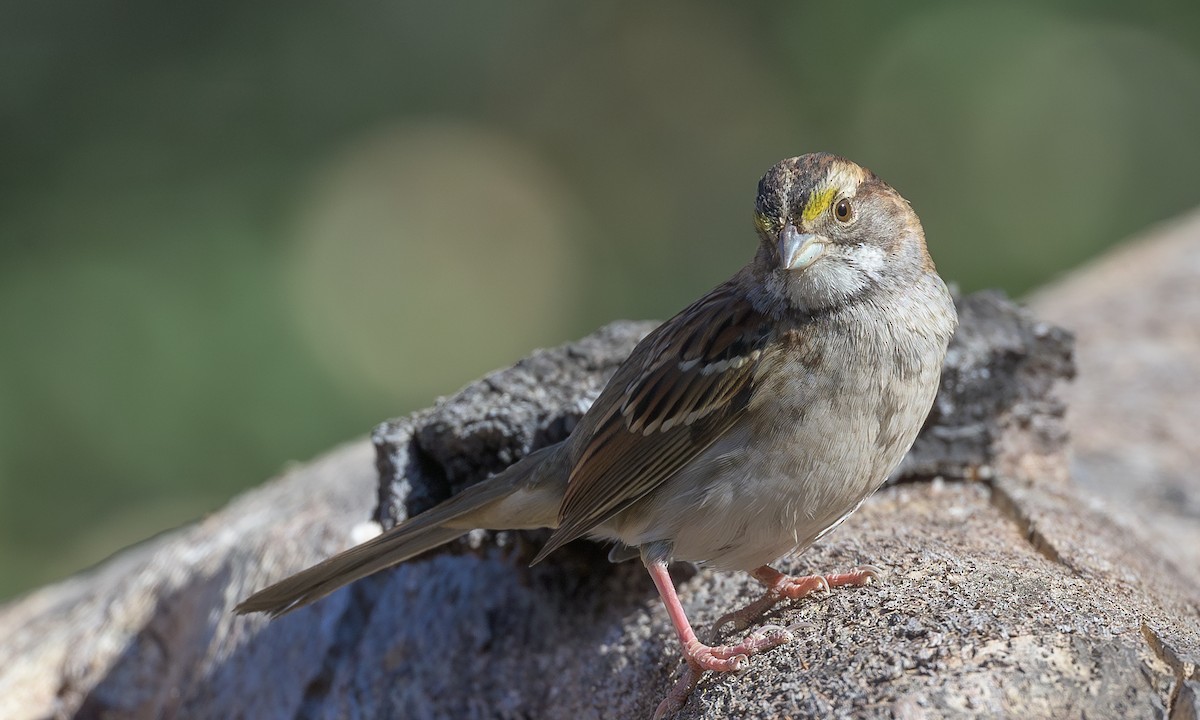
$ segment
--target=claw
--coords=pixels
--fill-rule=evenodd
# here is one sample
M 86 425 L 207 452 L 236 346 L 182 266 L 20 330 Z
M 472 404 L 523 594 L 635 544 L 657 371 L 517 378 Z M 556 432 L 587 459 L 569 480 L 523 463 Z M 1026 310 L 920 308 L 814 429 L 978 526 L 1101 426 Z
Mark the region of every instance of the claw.
M 883 570 L 875 566 L 869 565 L 863 565 L 855 568 L 849 572 L 830 575 L 825 577 L 830 584 L 839 587 L 849 586 L 860 587 L 870 584 L 883 575 Z
M 794 636 L 790 628 L 779 625 L 771 624 L 760 626 L 748 639 L 753 639 L 754 642 L 772 647 L 793 642 Z
M 795 635 L 801 632 L 807 632 L 816 629 L 816 624 L 809 621 L 799 621 L 786 627 L 785 630 L 794 638 Z
M 884 570 L 876 566 L 867 564 L 865 565 L 858 566 L 851 571 L 856 574 L 860 573 L 866 575 L 868 580 L 872 580 L 882 577 L 884 574 Z

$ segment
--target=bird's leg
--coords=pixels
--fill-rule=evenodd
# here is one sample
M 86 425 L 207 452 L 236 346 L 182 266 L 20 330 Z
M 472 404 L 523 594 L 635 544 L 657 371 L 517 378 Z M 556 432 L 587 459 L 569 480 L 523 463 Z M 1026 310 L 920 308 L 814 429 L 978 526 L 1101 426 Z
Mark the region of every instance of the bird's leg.
M 782 573 L 765 564 L 749 573 L 766 587 L 766 592 L 760 598 L 741 609 L 722 616 L 713 626 L 713 633 L 726 624 L 732 623 L 735 629 L 744 629 L 781 601 L 805 598 L 819 592 L 827 593 L 833 588 L 849 586 L 864 586 L 881 573 L 880 569 L 867 565 L 861 566 L 849 572 L 825 575 L 791 576 Z
M 736 645 L 714 646 L 706 645 L 698 639 L 687 618 L 668 571 L 666 559 L 648 559 L 644 557 L 644 562 L 657 588 L 681 643 L 686 666 L 682 675 L 656 710 L 654 718 L 661 718 L 673 713 L 682 707 L 705 670 L 724 672 L 739 670 L 743 667 L 749 656 L 788 642 L 792 639 L 791 633 L 784 628 L 775 628 L 750 634 Z
M 735 671 L 743 667 L 749 656 L 784 643 L 791 639 L 790 634 L 781 629 L 766 633 L 752 633 L 735 645 L 711 646 L 701 642 L 690 625 L 669 574 L 666 561 L 661 560 L 647 562 L 646 566 L 658 590 L 681 643 L 685 660 L 700 669 L 722 672 Z

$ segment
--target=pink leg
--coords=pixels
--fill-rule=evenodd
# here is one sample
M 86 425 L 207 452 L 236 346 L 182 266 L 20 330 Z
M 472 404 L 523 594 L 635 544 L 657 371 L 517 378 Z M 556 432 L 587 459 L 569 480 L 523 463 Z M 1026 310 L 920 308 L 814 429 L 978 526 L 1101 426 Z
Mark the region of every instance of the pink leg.
M 717 646 L 706 645 L 698 639 L 686 617 L 685 612 L 679 600 L 665 562 L 657 561 L 646 564 L 653 579 L 682 645 L 685 659 L 701 669 L 722 672 L 741 670 L 750 655 L 786 642 L 791 638 L 785 631 L 765 635 L 751 634 L 737 645 Z
M 784 629 L 774 629 L 766 633 L 752 633 L 736 645 L 710 646 L 700 642 L 687 619 L 664 561 L 650 561 L 646 566 L 659 592 L 683 648 L 684 658 L 687 664 L 683 675 L 657 709 L 654 718 L 661 718 L 680 709 L 705 670 L 724 672 L 740 670 L 751 655 L 791 641 L 791 633 Z
M 659 720 L 680 710 L 706 670 L 731 671 L 740 669 L 751 655 L 783 644 L 793 639 L 789 629 L 774 627 L 750 634 L 736 646 L 708 646 L 699 641 L 686 617 L 664 562 L 658 561 L 646 563 L 682 644 L 686 663 L 683 674 L 655 711 L 654 718 Z M 866 585 L 882 572 L 873 566 L 861 566 L 847 573 L 791 577 L 765 565 L 752 571 L 751 575 L 767 588 L 763 596 L 742 609 L 722 616 L 713 627 L 714 634 L 722 625 L 732 622 L 740 630 L 785 599 L 800 599 L 821 591 L 829 592 L 831 588 Z

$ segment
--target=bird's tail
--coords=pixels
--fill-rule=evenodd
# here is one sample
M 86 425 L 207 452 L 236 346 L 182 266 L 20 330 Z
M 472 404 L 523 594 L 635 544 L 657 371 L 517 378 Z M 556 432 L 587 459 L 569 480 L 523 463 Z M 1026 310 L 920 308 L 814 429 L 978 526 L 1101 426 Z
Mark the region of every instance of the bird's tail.
M 563 491 L 553 478 L 559 447 L 555 445 L 535 452 L 497 475 L 473 486 L 433 508 L 410 519 L 376 537 L 255 593 L 236 606 L 233 611 L 239 614 L 266 612 L 274 618 L 315 601 L 350 583 L 452 541 L 474 528 L 509 529 L 552 526 L 556 521 L 557 505 Z

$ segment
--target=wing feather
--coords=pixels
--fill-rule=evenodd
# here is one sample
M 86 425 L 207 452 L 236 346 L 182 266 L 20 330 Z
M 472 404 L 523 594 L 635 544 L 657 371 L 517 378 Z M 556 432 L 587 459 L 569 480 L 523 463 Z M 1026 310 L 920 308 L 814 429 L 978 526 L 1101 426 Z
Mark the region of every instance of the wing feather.
M 754 310 L 735 278 L 702 298 L 646 337 L 612 378 L 576 431 L 577 454 L 560 511 L 560 525 L 534 562 L 571 540 L 580 537 L 622 510 L 674 475 L 725 433 L 744 412 L 765 347 L 770 339 L 771 325 L 765 316 Z

